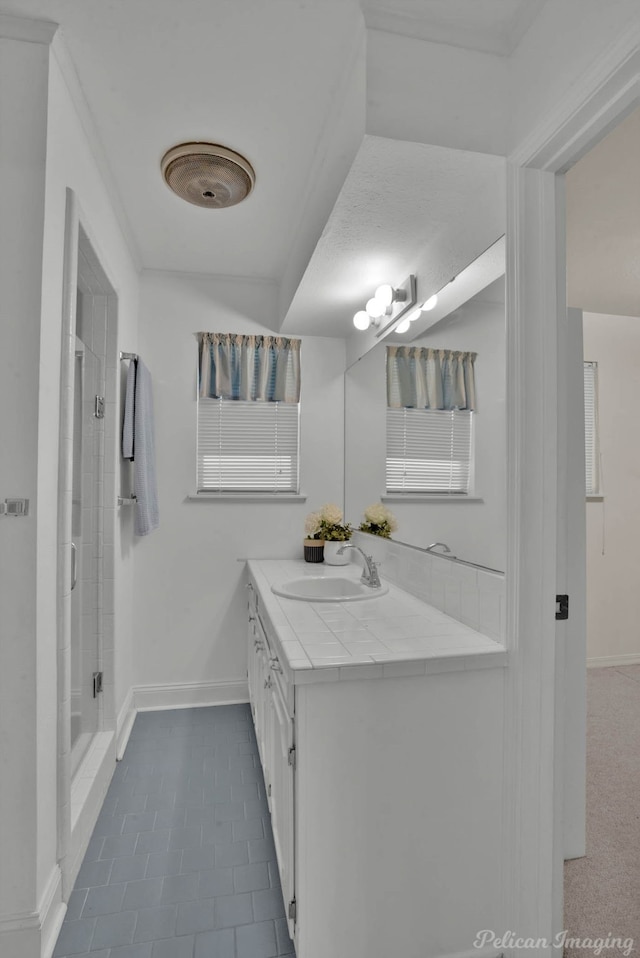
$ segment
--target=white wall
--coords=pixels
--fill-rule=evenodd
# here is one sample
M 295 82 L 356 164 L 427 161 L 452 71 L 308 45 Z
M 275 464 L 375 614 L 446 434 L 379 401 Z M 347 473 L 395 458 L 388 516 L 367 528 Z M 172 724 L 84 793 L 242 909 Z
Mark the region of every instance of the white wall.
M 1 547 L 2 667 L 0 671 L 1 726 L 12 733 L 4 736 L 0 800 L 0 951 L 16 958 L 31 958 L 40 952 L 40 923 L 59 894 L 57 872 L 57 685 L 56 676 L 58 453 L 62 319 L 62 284 L 66 187 L 76 190 L 90 235 L 94 237 L 121 299 L 121 329 L 134 337 L 137 318 L 137 274 L 111 210 L 110 200 L 68 93 L 43 31 L 40 42 L 1 39 L 0 120 L 3 128 L 0 215 L 5 224 L 0 269 L 2 284 L 2 326 L 7 348 L 3 351 L 0 393 L 3 412 L 2 495 L 29 496 L 30 516 L 23 520 L 3 520 Z M 123 602 L 121 660 L 126 662 L 130 617 Z M 121 685 L 130 684 L 130 666 L 125 666 Z M 36 36 L 39 24 L 25 26 L 26 35 Z M 21 33 L 20 21 L 14 21 L 10 31 Z M 118 541 L 117 554 L 127 547 Z
M 0 952 L 10 931 L 6 923 L 12 916 L 36 911 L 41 883 L 37 881 L 38 741 L 47 731 L 36 712 L 40 657 L 48 654 L 48 640 L 54 655 L 51 675 L 55 675 L 55 605 L 49 626 L 38 619 L 37 558 L 41 521 L 46 524 L 46 509 L 40 510 L 38 499 L 38 395 L 40 376 L 40 332 L 42 237 L 44 214 L 48 49 L 47 44 L 0 38 L 0 125 L 1 129 L 0 230 L 0 319 L 4 344 L 0 354 L 0 407 L 2 411 L 2 452 L 0 458 L 0 495 L 30 498 L 30 516 L 18 519 L 0 518 L 0 600 L 1 630 L 0 653 L 0 726 L 1 730 L 0 819 Z M 51 724 L 53 737 L 46 740 L 55 757 L 55 680 L 51 692 L 54 708 Z M 54 815 L 51 831 L 55 837 L 55 775 L 47 768 Z M 16 941 L 16 956 L 21 945 Z
M 264 502 L 184 501 L 195 489 L 197 331 L 271 333 L 275 325 L 277 288 L 271 283 L 245 280 L 219 280 L 197 275 L 145 271 L 142 275 L 141 320 L 139 350 L 153 377 L 160 518 L 160 526 L 153 534 L 135 541 L 135 673 L 137 686 L 202 684 L 201 700 L 213 700 L 224 692 L 215 683 L 233 683 L 230 694 L 246 695 L 246 601 L 243 563 L 246 557 L 292 557 L 301 555 L 305 515 L 326 501 L 341 502 L 343 466 L 343 396 L 344 340 L 304 337 L 302 345 L 301 444 L 301 489 L 308 497 L 306 502 Z M 150 704 L 153 699 L 137 694 L 139 704 Z
M 366 133 L 375 135 L 485 153 L 502 155 L 506 154 L 508 122 L 508 65 L 506 59 L 499 56 L 374 30 L 367 30 L 367 78 Z
M 387 502 L 399 522 L 394 536 L 397 540 L 424 547 L 435 541 L 445 541 L 457 557 L 503 571 L 506 563 L 505 453 L 506 433 L 505 402 L 505 317 L 503 304 L 471 301 L 414 343 L 419 345 L 477 352 L 476 369 L 477 413 L 475 419 L 475 488 L 482 501 L 418 503 Z M 354 524 L 359 524 L 364 506 L 378 500 L 385 492 L 386 421 L 385 344 L 380 344 L 348 370 L 346 378 L 347 390 L 345 494 L 348 517 Z
M 640 512 L 638 508 L 640 489 L 640 444 L 633 439 L 637 433 L 637 408 L 638 360 L 640 356 L 640 318 L 584 313 L 584 359 L 598 362 L 599 416 L 604 501 L 587 501 L 587 653 L 589 664 L 603 665 L 640 659 L 640 635 L 638 631 L 640 616 L 640 557 L 637 546 L 640 539 Z
M 606 52 L 612 52 L 611 65 L 615 64 L 617 57 L 613 52 L 617 45 L 638 40 L 640 19 L 637 0 L 614 0 L 604 3 L 600 0 L 547 0 L 508 62 L 508 111 L 510 126 L 507 153 L 521 145 L 534 130 L 550 122 L 565 97 L 582 97 L 585 93 L 582 75 L 593 67 L 594 62 Z M 601 73 L 602 81 L 608 70 Z

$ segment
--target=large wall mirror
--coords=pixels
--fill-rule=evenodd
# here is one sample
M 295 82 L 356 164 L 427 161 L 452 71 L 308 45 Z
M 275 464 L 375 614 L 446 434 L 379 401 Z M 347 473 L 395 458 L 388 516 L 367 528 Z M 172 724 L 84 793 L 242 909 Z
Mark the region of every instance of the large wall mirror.
M 469 299 L 409 341 L 411 347 L 475 353 L 475 409 L 470 418 L 472 423 L 470 491 L 465 495 L 444 492 L 429 494 L 387 492 L 387 346 L 407 344 L 407 336 L 391 336 L 379 343 L 347 369 L 345 376 L 345 513 L 353 522 L 360 518 L 366 506 L 382 499 L 395 515 L 398 527 L 392 538 L 423 549 L 437 541 L 445 543 L 458 558 L 500 571 L 504 571 L 506 559 L 506 478 L 505 459 L 506 437 L 505 395 L 505 306 L 504 273 L 489 282 Z M 488 275 L 495 277 L 495 266 Z
M 283 323 L 282 332 L 346 337 L 347 372 L 345 378 L 345 445 L 344 502 L 346 519 L 357 525 L 364 507 L 385 497 L 386 419 L 385 357 L 387 341 L 476 352 L 477 409 L 474 415 L 474 495 L 466 497 L 405 497 L 388 503 L 398 520 L 397 539 L 422 548 L 437 540 L 448 543 L 452 551 L 462 559 L 500 570 L 505 569 L 505 333 L 503 276 L 506 178 L 504 157 L 422 143 L 365 135 Z M 423 313 L 406 334 L 390 338 L 372 326 L 365 331 L 355 331 L 352 320 L 381 283 L 400 286 L 411 273 L 416 277 L 416 303 L 424 303 L 434 292 L 440 295 L 436 310 Z

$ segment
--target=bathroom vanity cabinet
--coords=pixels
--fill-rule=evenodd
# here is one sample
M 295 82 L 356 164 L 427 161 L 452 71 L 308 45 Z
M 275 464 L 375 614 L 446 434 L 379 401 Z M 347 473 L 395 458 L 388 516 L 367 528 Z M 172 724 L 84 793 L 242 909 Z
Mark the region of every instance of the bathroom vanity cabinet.
M 387 596 L 362 603 L 319 605 L 276 597 L 269 586 L 295 565 L 274 560 L 249 562 L 248 676 L 252 711 L 268 796 L 285 907 L 298 958 L 325 958 L 330 955 L 388 958 L 391 954 L 425 958 L 474 952 L 473 943 L 480 928 L 501 928 L 502 691 L 506 654 L 499 644 L 468 630 L 424 605 L 424 623 L 437 623 L 439 648 L 427 641 L 430 651 L 381 654 L 375 662 L 376 635 L 420 631 L 418 601 L 392 586 Z M 361 644 L 361 652 L 322 656 L 322 649 L 334 645 L 340 628 L 343 652 Z M 416 635 L 405 643 L 413 648 L 423 640 Z

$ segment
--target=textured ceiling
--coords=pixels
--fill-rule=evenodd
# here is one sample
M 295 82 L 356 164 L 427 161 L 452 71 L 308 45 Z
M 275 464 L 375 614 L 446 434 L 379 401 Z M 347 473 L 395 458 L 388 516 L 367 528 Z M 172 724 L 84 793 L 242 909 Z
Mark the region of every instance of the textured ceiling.
M 287 327 L 302 333 L 315 328 L 327 336 L 351 334 L 353 317 L 380 283 L 401 284 L 410 271 L 418 274 L 418 298 L 424 300 L 480 254 L 504 232 L 504 160 L 499 157 L 369 136 L 364 140 L 293 301 L 286 320 Z
M 567 173 L 567 281 L 569 305 L 591 312 L 640 316 L 640 108 L 626 118 Z

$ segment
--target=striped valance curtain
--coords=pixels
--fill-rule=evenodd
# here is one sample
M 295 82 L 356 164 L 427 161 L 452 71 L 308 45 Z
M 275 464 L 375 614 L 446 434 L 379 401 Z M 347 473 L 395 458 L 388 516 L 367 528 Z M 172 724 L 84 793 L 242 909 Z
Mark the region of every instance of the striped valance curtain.
M 390 408 L 405 408 L 455 410 L 475 410 L 475 389 L 474 364 L 477 354 L 473 352 L 467 352 L 401 345 L 387 347 L 386 367 L 387 371 L 387 403 Z
M 198 336 L 200 361 L 199 366 L 199 394 L 201 398 L 298 403 L 300 395 L 300 340 L 281 337 L 200 332 Z

